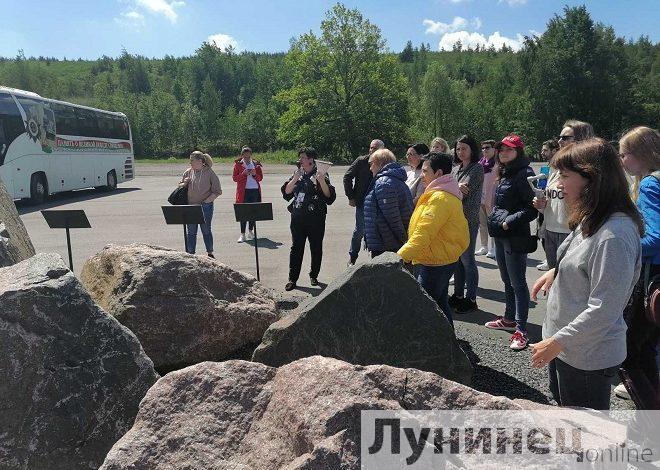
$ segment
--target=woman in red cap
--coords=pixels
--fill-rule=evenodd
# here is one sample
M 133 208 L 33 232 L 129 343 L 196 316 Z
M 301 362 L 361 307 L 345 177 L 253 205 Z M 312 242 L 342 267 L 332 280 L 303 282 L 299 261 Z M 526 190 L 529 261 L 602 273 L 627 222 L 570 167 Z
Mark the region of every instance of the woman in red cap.
M 532 203 L 535 194 L 527 181 L 527 176 L 533 176 L 534 172 L 529 165 L 529 160 L 524 154 L 524 144 L 518 135 L 510 134 L 497 144 L 500 179 L 495 191 L 495 205 L 488 219 L 488 229 L 490 236 L 494 238 L 496 249 L 496 259 L 505 288 L 506 306 L 504 315 L 484 324 L 489 328 L 514 332 L 510 340 L 510 349 L 523 350 L 529 344 L 526 329 L 530 299 L 530 295 L 526 280 L 527 254 L 536 250 L 536 238 L 531 235 L 530 223 L 536 218 L 538 214 Z

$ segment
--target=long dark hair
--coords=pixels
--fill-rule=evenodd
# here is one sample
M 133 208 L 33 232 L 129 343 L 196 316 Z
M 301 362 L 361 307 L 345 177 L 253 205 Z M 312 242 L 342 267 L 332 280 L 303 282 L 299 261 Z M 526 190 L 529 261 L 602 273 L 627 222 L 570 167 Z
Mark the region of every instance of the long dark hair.
M 458 139 L 454 145 L 454 163 L 461 164 L 461 160 L 457 156 L 456 148 L 458 143 L 462 143 L 466 144 L 470 147 L 471 151 L 471 162 L 473 163 L 478 162 L 481 158 L 481 151 L 479 146 L 476 140 L 472 136 L 468 135 L 463 135 Z
M 498 164 L 498 179 L 500 179 L 504 176 L 506 168 L 506 165 L 501 162 L 500 160 L 500 156 L 499 149 L 496 154 L 495 158 Z M 525 156 L 524 149 L 520 148 L 521 147 L 517 147 L 515 148 L 516 152 L 516 159 L 512 161 L 518 161 L 518 159 L 522 158 Z
M 572 231 L 580 224 L 585 238 L 593 235 L 614 212 L 621 212 L 631 217 L 637 226 L 641 237 L 644 233 L 644 224 L 643 220 L 630 196 L 628 185 L 618 154 L 610 143 L 598 137 L 577 142 L 562 149 L 554 156 L 551 165 L 559 171 L 571 171 L 579 174 L 588 180 L 576 205 L 569 208 L 569 227 Z

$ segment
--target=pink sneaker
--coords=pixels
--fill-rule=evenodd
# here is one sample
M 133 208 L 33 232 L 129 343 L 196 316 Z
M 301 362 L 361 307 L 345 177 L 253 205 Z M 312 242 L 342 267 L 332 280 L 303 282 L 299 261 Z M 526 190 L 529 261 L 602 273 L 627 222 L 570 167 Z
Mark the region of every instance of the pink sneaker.
M 516 325 L 515 321 L 510 321 L 506 319 L 502 316 L 498 316 L 496 319 L 485 323 L 485 326 L 488 328 L 507 331 L 516 331 Z
M 526 333 L 519 330 L 516 330 L 512 336 L 510 340 L 510 348 L 514 350 L 521 350 L 526 348 L 528 344 L 528 338 Z

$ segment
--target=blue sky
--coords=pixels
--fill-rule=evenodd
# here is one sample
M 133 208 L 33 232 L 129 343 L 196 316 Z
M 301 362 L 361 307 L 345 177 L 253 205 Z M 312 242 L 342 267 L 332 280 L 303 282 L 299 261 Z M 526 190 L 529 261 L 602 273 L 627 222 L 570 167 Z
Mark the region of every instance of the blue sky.
M 232 44 L 239 50 L 276 52 L 288 50 L 290 39 L 310 30 L 318 31 L 326 11 L 336 2 L 325 0 L 240 0 L 234 1 L 184 0 L 32 0 L 0 0 L 0 7 L 5 19 L 0 35 L 0 56 L 13 57 L 23 48 L 26 56 L 44 56 L 74 58 L 96 58 L 105 54 L 116 58 L 124 47 L 131 53 L 154 57 L 192 55 L 203 41 L 212 40 L 221 46 Z M 636 38 L 643 34 L 656 43 L 660 38 L 660 0 L 594 0 L 590 1 L 518 0 L 422 0 L 384 1 L 370 0 L 348 1 L 344 4 L 352 8 L 356 7 L 371 21 L 380 27 L 389 49 L 400 52 L 409 38 L 415 44 L 428 41 L 433 50 L 451 46 L 458 38 L 465 44 L 495 44 L 498 48 L 503 42 L 516 49 L 522 36 L 544 31 L 548 20 L 556 13 L 561 13 L 563 6 L 585 4 L 595 20 L 613 26 L 618 36 Z

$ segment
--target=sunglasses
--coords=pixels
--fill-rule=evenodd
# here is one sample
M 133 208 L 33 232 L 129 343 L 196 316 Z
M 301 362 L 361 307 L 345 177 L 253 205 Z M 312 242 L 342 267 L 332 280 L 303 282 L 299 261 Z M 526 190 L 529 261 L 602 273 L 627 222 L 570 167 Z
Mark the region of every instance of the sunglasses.
M 565 135 L 560 135 L 557 139 L 558 141 L 565 140 L 571 140 L 575 139 L 575 136 Z

